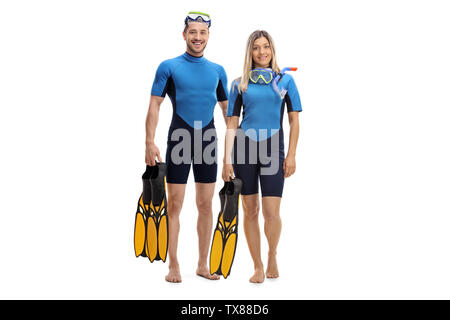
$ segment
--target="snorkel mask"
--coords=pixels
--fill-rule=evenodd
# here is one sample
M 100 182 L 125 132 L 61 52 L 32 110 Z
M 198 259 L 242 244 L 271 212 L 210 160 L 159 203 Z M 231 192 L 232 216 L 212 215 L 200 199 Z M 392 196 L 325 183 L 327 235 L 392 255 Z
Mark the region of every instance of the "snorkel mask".
M 272 86 L 274 90 L 279 96 L 283 100 L 287 92 L 284 88 L 280 90 L 278 84 L 281 80 L 282 77 L 286 71 L 295 71 L 298 69 L 289 67 L 287 68 L 283 68 L 281 72 L 277 74 L 269 68 L 256 68 L 251 70 L 249 74 L 249 80 L 253 83 L 263 85 L 269 85 L 272 81 Z
M 185 19 L 185 23 L 186 27 L 190 22 L 202 22 L 206 24 L 207 24 L 208 28 L 211 26 L 211 19 L 209 15 L 205 13 L 192 11 L 191 12 L 190 11 Z
M 250 71 L 249 76 L 249 80 L 254 83 L 257 84 L 269 84 L 273 79 L 274 74 L 272 70 L 271 69 L 261 68 L 255 68 Z

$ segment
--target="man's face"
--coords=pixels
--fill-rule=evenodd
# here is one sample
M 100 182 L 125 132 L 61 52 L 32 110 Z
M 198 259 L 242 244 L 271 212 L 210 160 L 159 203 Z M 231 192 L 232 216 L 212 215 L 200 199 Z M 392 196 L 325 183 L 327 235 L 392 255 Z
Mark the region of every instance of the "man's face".
M 209 30 L 206 24 L 201 22 L 190 22 L 185 32 L 183 32 L 183 37 L 186 42 L 188 48 L 188 52 L 190 51 L 195 54 L 200 56 L 203 52 L 207 44 L 209 37 Z

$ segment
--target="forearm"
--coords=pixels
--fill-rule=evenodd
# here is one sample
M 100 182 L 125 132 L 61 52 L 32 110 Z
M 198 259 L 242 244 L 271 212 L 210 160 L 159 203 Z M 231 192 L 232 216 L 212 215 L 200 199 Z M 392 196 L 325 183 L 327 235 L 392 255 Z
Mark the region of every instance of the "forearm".
M 222 111 L 224 119 L 226 125 L 228 120 L 227 117 L 227 113 L 226 109 L 224 110 L 223 108 Z
M 152 96 L 149 107 L 146 120 L 146 145 L 153 144 L 154 142 L 159 115 L 160 102 L 158 101 Z
M 227 128 L 225 138 L 225 145 L 224 158 L 223 160 L 224 164 L 232 164 L 231 159 L 234 141 L 238 124 L 239 118 L 240 117 L 233 116 L 232 117 L 228 117 L 227 124 Z
M 290 126 L 289 143 L 288 151 L 287 156 L 293 156 L 295 157 L 297 146 L 299 135 L 300 128 L 298 119 L 298 115 L 289 119 Z
M 225 123 L 226 125 L 228 120 L 227 117 L 227 113 L 228 101 L 220 101 L 219 104 L 221 108 L 223 116 Z
M 146 124 L 146 145 L 148 145 L 154 143 L 154 141 L 156 130 L 158 119 L 158 113 L 155 113 L 150 107 L 147 115 Z

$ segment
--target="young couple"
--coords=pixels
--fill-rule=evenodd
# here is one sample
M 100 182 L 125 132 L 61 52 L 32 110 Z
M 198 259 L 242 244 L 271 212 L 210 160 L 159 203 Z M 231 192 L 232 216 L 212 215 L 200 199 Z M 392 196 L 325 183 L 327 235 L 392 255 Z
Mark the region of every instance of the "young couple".
M 165 279 L 170 282 L 182 282 L 177 254 L 178 236 L 180 228 L 179 217 L 182 208 L 191 162 L 195 179 L 196 201 L 198 212 L 197 229 L 199 241 L 199 255 L 197 275 L 213 280 L 219 279 L 218 275 L 210 275 L 207 263 L 213 223 L 212 202 L 217 174 L 217 161 L 205 161 L 197 158 L 209 152 L 216 158 L 217 139 L 214 124 L 213 114 L 216 103 L 220 105 L 227 128 L 222 174 L 223 181 L 228 181 L 236 176 L 242 180 L 243 184 L 241 195 L 244 218 L 244 229 L 255 270 L 250 282 L 261 283 L 266 278 L 275 278 L 279 276 L 276 257 L 276 252 L 281 232 L 280 203 L 285 179 L 295 172 L 296 164 L 295 157 L 299 131 L 298 112 L 302 110 L 300 99 L 294 80 L 289 74 L 284 74 L 278 82 L 274 84 L 274 78 L 280 71 L 276 58 L 273 40 L 266 31 L 255 31 L 250 36 L 247 43 L 243 75 L 232 82 L 229 94 L 227 90 L 227 77 L 223 67 L 208 60 L 203 56 L 210 34 L 211 19 L 209 15 L 198 12 L 190 12 L 185 20 L 185 27 L 182 34 L 186 44 L 186 52 L 178 57 L 163 61 L 158 67 L 152 88 L 149 108 L 146 123 L 146 150 L 145 161 L 147 165 L 155 166 L 155 161 L 162 161 L 159 149 L 154 142 L 160 107 L 166 93 L 170 97 L 173 107 L 173 115 L 168 134 L 166 155 L 167 171 L 167 210 L 169 217 L 169 272 Z M 261 188 L 264 230 L 269 245 L 268 262 L 266 272 L 261 258 L 260 235 L 258 216 L 260 207 L 259 196 L 259 184 Z M 188 156 L 184 155 L 185 149 L 175 151 L 180 138 L 174 133 L 181 130 L 190 133 L 191 151 Z M 288 151 L 285 156 L 282 123 L 285 106 L 288 113 L 290 127 Z M 194 147 L 194 135 L 202 136 L 207 132 L 214 132 Z M 173 155 L 180 153 L 184 161 L 174 161 Z M 241 110 L 244 118 L 239 126 Z

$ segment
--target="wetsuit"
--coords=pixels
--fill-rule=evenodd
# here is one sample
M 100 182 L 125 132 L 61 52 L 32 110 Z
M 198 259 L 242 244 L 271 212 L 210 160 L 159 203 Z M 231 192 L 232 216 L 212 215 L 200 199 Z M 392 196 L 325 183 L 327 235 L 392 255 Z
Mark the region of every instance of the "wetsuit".
M 258 194 L 258 180 L 260 180 L 262 196 L 282 196 L 284 184 L 284 176 L 283 163 L 285 159 L 284 148 L 284 138 L 282 125 L 285 106 L 288 112 L 301 112 L 302 108 L 299 94 L 295 82 L 291 75 L 285 73 L 278 85 L 280 89 L 287 89 L 287 93 L 282 100 L 271 85 L 249 83 L 247 91 L 239 93 L 238 88 L 239 80 L 233 81 L 230 92 L 227 116 L 240 116 L 243 108 L 243 119 L 236 133 L 233 151 L 233 167 L 236 176 L 243 180 L 242 195 Z
M 191 162 L 193 162 L 194 181 L 204 183 L 211 183 L 216 181 L 217 173 L 217 138 L 213 120 L 214 108 L 218 101 L 227 101 L 227 77 L 223 67 L 210 61 L 203 57 L 195 57 L 185 53 L 175 58 L 163 61 L 158 67 L 150 94 L 163 97 L 168 94 L 171 100 L 173 108 L 173 114 L 168 136 L 166 156 L 167 170 L 166 182 L 183 184 L 187 183 Z M 214 161 L 204 161 L 203 156 L 204 151 L 210 151 Z M 187 143 L 190 148 L 179 150 L 176 146 L 181 142 Z M 187 133 L 189 137 L 180 136 L 178 128 Z M 210 140 L 201 139 L 204 134 Z M 201 138 L 194 140 L 194 135 Z M 195 141 L 199 142 L 194 146 Z

